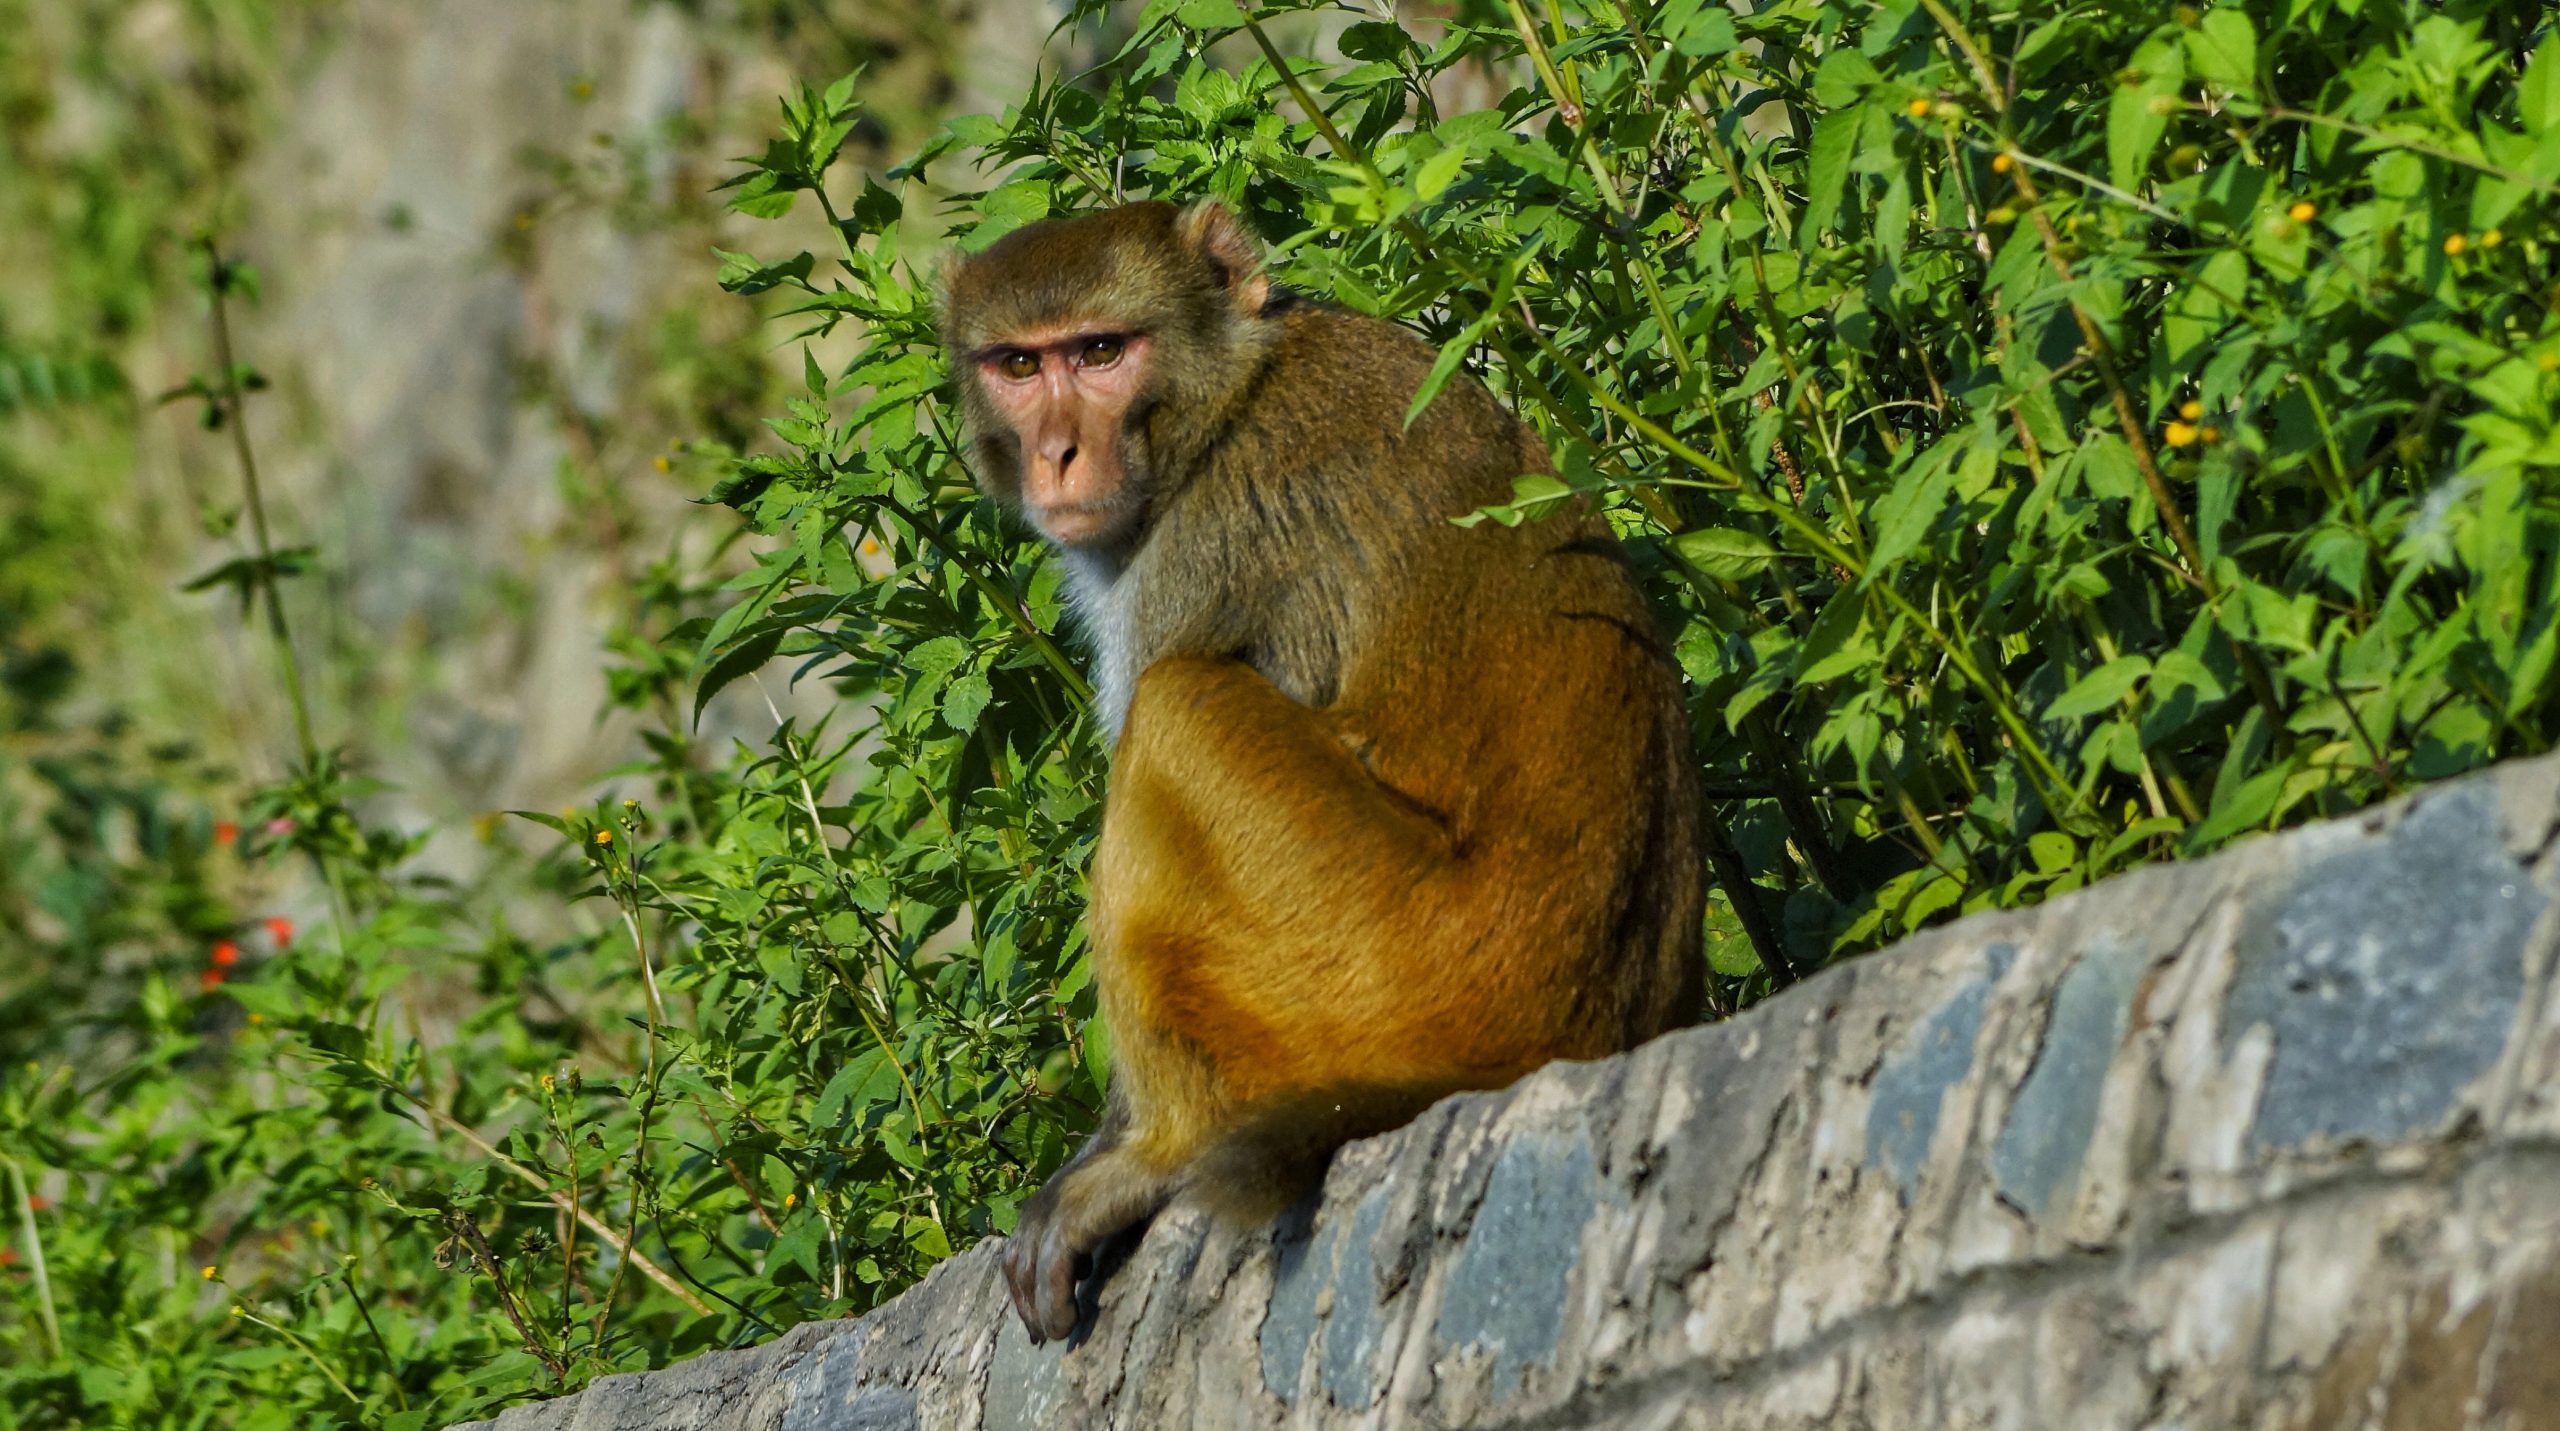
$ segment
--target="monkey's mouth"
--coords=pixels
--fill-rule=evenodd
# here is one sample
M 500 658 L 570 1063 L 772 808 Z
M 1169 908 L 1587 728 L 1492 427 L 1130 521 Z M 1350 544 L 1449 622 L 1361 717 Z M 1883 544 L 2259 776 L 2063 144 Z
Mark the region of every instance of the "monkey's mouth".
M 1109 538 L 1122 523 L 1124 515 L 1117 503 L 1097 502 L 1093 503 L 1065 503 L 1041 506 L 1037 511 L 1037 524 L 1052 540 L 1067 546 L 1085 545 Z

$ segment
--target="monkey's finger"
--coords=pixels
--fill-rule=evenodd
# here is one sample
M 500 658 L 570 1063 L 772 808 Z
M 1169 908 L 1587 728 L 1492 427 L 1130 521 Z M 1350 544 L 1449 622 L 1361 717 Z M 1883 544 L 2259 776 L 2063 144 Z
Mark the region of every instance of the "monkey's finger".
M 1001 1269 L 1009 1298 L 1033 1345 L 1040 1346 L 1046 1339 L 1034 1291 L 1038 1264 L 1035 1252 L 1040 1239 L 1036 1229 L 1020 1229 L 1007 1243 L 1002 1260 Z
M 1040 1316 L 1040 1327 L 1050 1338 L 1063 1339 L 1073 1331 L 1076 1321 L 1076 1256 L 1067 1246 L 1061 1229 L 1052 1228 L 1041 1238 L 1040 1255 L 1035 1288 Z

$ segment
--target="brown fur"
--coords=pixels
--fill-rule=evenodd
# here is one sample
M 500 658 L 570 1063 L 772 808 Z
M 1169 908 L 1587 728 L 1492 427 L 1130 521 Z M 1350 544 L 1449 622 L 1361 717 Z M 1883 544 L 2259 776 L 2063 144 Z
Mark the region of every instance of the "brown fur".
M 1605 524 L 1585 513 L 1513 528 L 1448 520 L 1508 497 L 1516 475 L 1550 468 L 1536 438 L 1470 379 L 1455 380 L 1407 429 L 1403 413 L 1433 361 L 1429 347 L 1391 324 L 1304 302 L 1270 301 L 1233 259 L 1232 217 L 1138 205 L 1019 232 L 952 274 L 948 319 L 958 354 L 1010 329 L 1090 324 L 1153 334 L 1150 398 L 1129 411 L 1127 480 L 1145 486 L 1145 520 L 1111 551 L 1075 554 L 1125 611 L 1118 659 L 1134 673 L 1092 880 L 1095 972 L 1117 1057 L 1112 1113 L 1087 1149 L 1027 1206 L 1007 1266 L 1034 1337 L 1068 1331 L 1081 1260 L 1097 1242 L 1188 1187 L 1217 1203 L 1265 1210 L 1344 1138 L 1393 1126 L 1448 1091 L 1499 1086 L 1551 1059 L 1604 1057 L 1692 1019 L 1702 978 L 1695 788 L 1676 671 Z M 1006 437 L 979 426 L 981 463 L 1006 460 Z

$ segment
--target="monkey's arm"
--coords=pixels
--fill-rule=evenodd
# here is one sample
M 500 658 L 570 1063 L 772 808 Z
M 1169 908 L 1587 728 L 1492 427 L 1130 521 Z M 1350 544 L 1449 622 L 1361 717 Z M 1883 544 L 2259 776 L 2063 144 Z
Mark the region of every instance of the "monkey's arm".
M 1418 877 L 1448 859 L 1453 840 L 1446 816 L 1378 780 L 1355 749 L 1365 743 L 1326 714 L 1297 703 L 1246 662 L 1229 658 L 1183 656 L 1158 661 L 1141 675 L 1114 764 L 1111 822 L 1130 834 L 1153 829 L 1181 834 L 1179 846 L 1154 837 L 1116 842 L 1141 856 L 1152 847 L 1213 871 L 1245 903 L 1266 895 L 1299 893 L 1309 878 L 1337 874 L 1373 879 L 1401 872 Z
M 1411 703 L 1377 711 L 1379 767 L 1432 782 L 1420 800 L 1380 780 L 1342 738 L 1343 713 L 1302 707 L 1237 660 L 1185 658 L 1157 663 L 1140 679 L 1093 870 L 1093 944 L 1108 1017 L 1136 1094 L 1132 1146 L 1167 1168 L 1191 1159 L 1249 1108 L 1335 1089 L 1449 1090 L 1497 1085 L 1575 1045 L 1559 1041 L 1555 968 L 1577 945 L 1564 926 L 1588 922 L 1555 897 L 1575 876 L 1538 870 L 1501 796 L 1472 774 L 1479 763 L 1466 751 L 1436 769 L 1414 761 L 1410 729 L 1449 729 L 1443 713 Z

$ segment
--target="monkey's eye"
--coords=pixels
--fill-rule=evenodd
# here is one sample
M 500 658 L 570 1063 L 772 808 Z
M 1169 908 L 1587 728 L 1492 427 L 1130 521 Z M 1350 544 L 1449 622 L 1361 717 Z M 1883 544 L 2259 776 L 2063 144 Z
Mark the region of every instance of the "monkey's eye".
M 996 360 L 996 366 L 1004 376 L 1017 381 L 1027 380 L 1037 374 L 1041 362 L 1036 354 L 1022 350 L 1014 350 L 1003 355 Z
M 1088 368 L 1106 368 L 1116 363 L 1125 351 L 1125 340 L 1115 336 L 1094 338 L 1085 342 L 1078 351 L 1077 360 L 1080 366 Z

